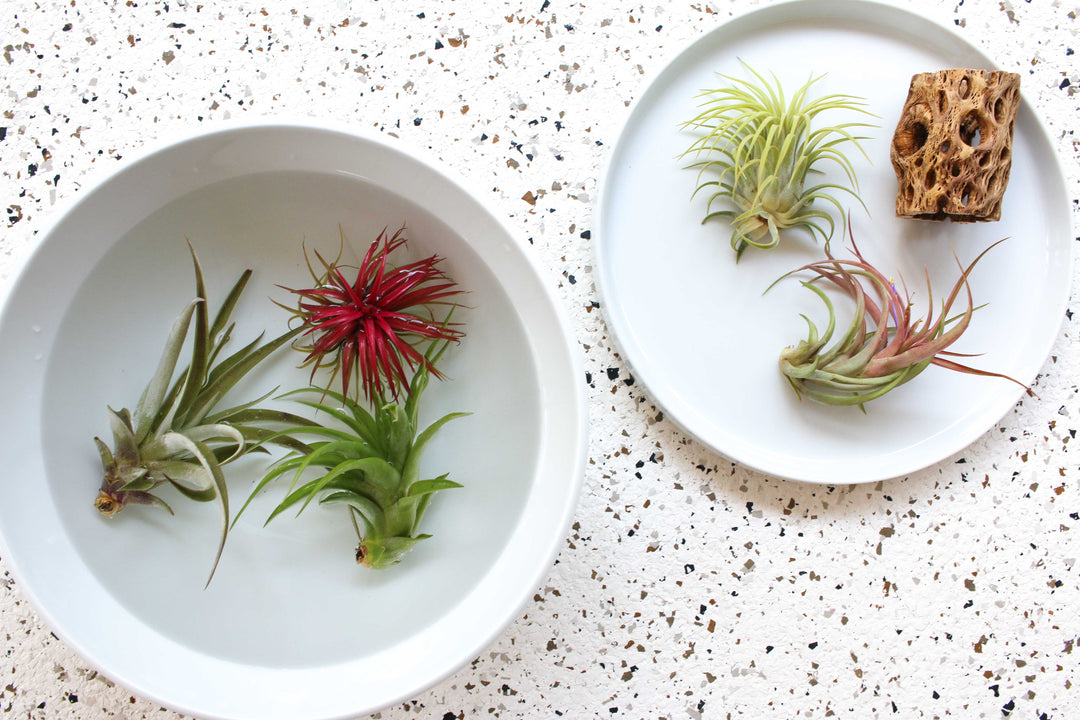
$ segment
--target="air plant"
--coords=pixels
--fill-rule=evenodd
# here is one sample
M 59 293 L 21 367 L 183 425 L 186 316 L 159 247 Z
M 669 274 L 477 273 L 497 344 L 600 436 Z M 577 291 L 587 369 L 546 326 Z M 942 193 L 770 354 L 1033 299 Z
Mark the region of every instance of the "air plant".
M 367 399 L 386 395 L 397 400 L 400 390 L 409 386 L 407 372 L 421 365 L 438 377 L 438 373 L 416 346 L 426 342 L 458 340 L 462 333 L 434 315 L 434 307 L 451 304 L 446 299 L 462 293 L 439 267 L 441 258 L 436 255 L 395 267 L 388 263 L 389 254 L 406 244 L 403 227 L 389 237 L 384 229 L 368 249 L 352 281 L 347 279 L 338 260 L 328 261 L 315 252 L 320 267 L 318 271 L 307 265 L 316 286 L 308 289 L 290 289 L 299 299 L 296 308 L 288 308 L 301 323 L 302 334 L 293 345 L 307 354 L 302 366 L 312 366 L 312 379 L 321 366 L 332 370 L 330 383 L 340 376 L 343 397 L 349 395 L 350 382 L 357 379 Z
M 307 422 L 296 415 L 256 407 L 267 396 L 222 410 L 216 407 L 240 380 L 299 331 L 292 330 L 260 345 L 262 336 L 226 357 L 221 357 L 235 326 L 228 320 L 252 272 L 244 271 L 210 324 L 203 275 L 197 256 L 192 252 L 197 294 L 174 322 L 156 371 L 140 398 L 134 411 L 108 409 L 113 441 L 111 450 L 100 438 L 94 437 L 103 467 L 103 479 L 94 505 L 103 516 L 112 517 L 129 505 L 152 505 L 173 514 L 172 508 L 156 491 L 165 485 L 175 488 L 181 495 L 199 502 L 216 502 L 222 514 L 221 537 L 210 575 L 211 580 L 222 553 L 229 526 L 228 494 L 222 467 L 271 440 L 288 447 L 294 444 L 289 437 L 277 437 L 269 427 L 279 423 L 300 424 Z M 173 379 L 175 369 L 193 321 L 190 364 Z
M 947 350 L 966 330 L 976 309 L 968 280 L 976 264 L 996 243 L 987 248 L 965 267 L 957 260 L 961 273 L 935 318 L 928 275 L 927 284 L 929 309 L 925 318 L 913 318 L 911 301 L 906 288 L 899 290 L 895 284 L 864 259 L 852 240 L 853 259 L 837 259 L 829 255 L 828 259 L 810 263 L 784 276 L 802 272 L 812 273 L 814 277 L 801 283 L 820 298 L 828 310 L 828 324 L 822 333 L 806 315 L 802 316 L 808 326 L 808 338 L 780 352 L 780 369 L 797 394 L 827 405 L 862 405 L 915 378 L 931 364 L 963 373 L 1006 379 L 1026 387 L 1006 375 L 977 369 L 959 363 L 954 358 L 967 356 Z M 854 316 L 844 335 L 830 346 L 836 323 L 833 303 L 817 281 L 832 285 L 855 302 Z M 966 295 L 966 308 L 950 316 L 961 293 Z
M 435 491 L 462 487 L 444 475 L 422 479 L 419 468 L 426 445 L 444 424 L 469 413 L 446 414 L 418 434 L 418 405 L 435 363 L 449 343 L 431 344 L 411 378 L 403 405 L 377 394 L 373 414 L 344 394 L 312 387 L 287 394 L 319 395 L 319 399 L 302 399 L 298 401 L 340 422 L 344 428 L 303 425 L 280 431 L 285 436 L 312 435 L 319 439 L 277 461 L 258 484 L 237 517 L 260 491 L 275 479 L 293 473 L 293 481 L 285 497 L 265 522 L 298 505 L 297 516 L 317 497 L 320 505 L 344 505 L 359 539 L 355 554 L 357 563 L 370 568 L 386 568 L 398 563 L 418 542 L 431 537 L 418 529 Z M 320 469 L 319 477 L 301 483 L 301 477 L 307 469 Z
M 730 217 L 733 227 L 730 243 L 738 259 L 748 246 L 766 249 L 777 246 L 782 230 L 799 226 L 828 243 L 835 227 L 831 213 L 821 204 L 831 205 L 843 216 L 843 209 L 833 191 L 845 192 L 858 199 L 856 173 L 841 148 L 850 143 L 866 156 L 858 141 L 868 138 L 852 135 L 853 128 L 874 127 L 866 123 L 852 122 L 817 128 L 811 127 L 819 115 L 828 111 L 849 111 L 871 116 L 860 97 L 836 94 L 810 100 L 809 89 L 824 76 L 812 77 L 787 101 L 776 75 L 771 82 L 744 63 L 757 82 L 722 75 L 731 85 L 701 92 L 701 112 L 683 126 L 703 133 L 682 156 L 696 158 L 688 167 L 698 169 L 699 183 L 693 195 L 708 190 L 710 194 L 703 223 L 715 217 Z M 821 164 L 832 162 L 842 170 L 850 186 L 827 182 L 807 186 L 808 175 L 821 173 Z M 732 207 L 712 210 L 717 201 Z M 710 179 L 714 170 L 720 176 Z

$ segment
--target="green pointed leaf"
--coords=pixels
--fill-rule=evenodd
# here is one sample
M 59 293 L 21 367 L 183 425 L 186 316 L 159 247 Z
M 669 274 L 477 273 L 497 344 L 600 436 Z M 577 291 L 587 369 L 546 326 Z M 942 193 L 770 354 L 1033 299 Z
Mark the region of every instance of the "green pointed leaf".
M 148 477 L 148 469 L 145 467 L 133 466 L 127 466 L 119 469 L 118 474 L 121 481 L 119 491 L 144 491 L 152 489 L 156 484 L 152 477 Z
M 391 464 L 399 468 L 404 467 L 415 435 L 415 430 L 406 412 L 399 406 L 391 404 L 385 406 L 380 414 L 385 417 L 386 437 L 386 455 Z
M 373 528 L 381 528 L 385 523 L 383 510 L 375 502 L 368 498 L 348 491 L 339 491 L 327 495 L 320 500 L 320 504 L 345 504 L 356 510 L 368 527 L 370 533 Z
M 134 464 L 138 462 L 139 452 L 136 441 L 130 426 L 125 420 L 123 416 L 110 408 L 108 408 L 111 429 L 114 441 L 114 457 L 119 464 Z
M 176 490 L 189 499 L 202 503 L 210 502 L 216 499 L 217 495 L 216 491 L 212 488 L 201 490 L 194 490 L 174 481 L 170 478 L 165 478 Z
M 428 426 L 416 439 L 409 453 L 402 472 L 403 488 L 406 492 L 419 476 L 419 467 L 426 445 L 437 432 L 447 423 L 455 419 L 468 416 L 472 413 L 466 412 L 449 413 Z
M 187 370 L 185 369 L 174 381 L 153 419 L 146 428 L 140 442 L 145 442 L 147 438 L 151 438 L 162 433 L 172 430 L 172 424 L 178 408 L 178 400 L 187 380 Z
M 308 499 L 298 512 L 302 512 L 313 496 L 325 488 L 341 475 L 358 471 L 363 473 L 364 484 L 370 486 L 375 497 L 380 500 L 385 499 L 379 503 L 385 507 L 397 493 L 401 474 L 382 458 L 370 457 L 345 462 L 336 466 L 322 478 L 311 485 Z
M 363 438 L 370 444 L 374 444 L 377 432 L 375 419 L 365 408 L 355 401 L 329 389 L 324 390 L 319 388 L 303 388 L 283 394 L 280 398 L 287 398 L 297 394 L 316 393 L 320 395 L 320 402 L 299 400 L 300 403 L 334 416 L 334 412 L 340 412 L 340 408 L 345 408 L 351 415 L 351 421 L 344 418 L 338 418 Z M 338 403 L 340 407 L 333 407 L 325 403 L 325 398 L 329 398 Z
M 196 297 L 201 300 L 195 312 L 195 322 L 192 345 L 191 361 L 188 367 L 187 380 L 178 408 L 186 408 L 191 405 L 202 384 L 208 368 L 208 358 L 211 347 L 209 336 L 207 299 L 204 280 L 201 266 L 193 249 L 189 242 L 189 249 L 193 263 L 196 287 Z
M 126 504 L 131 505 L 144 505 L 156 507 L 164 510 L 171 515 L 175 515 L 171 507 L 163 500 L 148 492 L 138 491 L 128 493 L 125 497 Z
M 197 297 L 187 305 L 175 322 L 170 332 L 156 372 L 140 398 L 134 414 L 135 434 L 140 440 L 146 436 L 149 424 L 157 414 L 168 389 L 180 352 L 183 346 L 192 315 L 197 305 L 203 304 Z
M 211 425 L 201 425 L 183 430 L 184 434 L 193 440 L 204 442 L 211 440 L 225 438 L 232 441 L 236 446 L 235 452 L 220 464 L 226 464 L 236 459 L 244 454 L 246 445 L 245 439 L 242 432 L 228 424 L 219 423 Z
M 310 451 L 310 446 L 294 438 L 289 435 L 257 427 L 244 425 L 235 425 L 236 429 L 241 432 L 247 445 L 244 450 L 245 454 L 252 452 L 269 452 L 263 445 L 274 444 L 294 452 L 306 453 Z
M 104 472 L 108 472 L 111 467 L 116 465 L 111 451 L 106 444 L 97 437 L 94 437 L 94 441 L 100 456 Z
M 236 305 L 252 274 L 252 269 L 247 269 L 241 275 L 230 291 L 219 309 L 209 332 L 210 341 L 216 344 L 218 335 L 225 328 Z M 227 330 L 226 337 L 231 333 Z
M 213 409 L 214 405 L 238 382 L 251 370 L 281 346 L 287 342 L 299 332 L 299 328 L 289 331 L 268 342 L 244 358 L 229 370 L 212 381 L 208 381 L 207 385 L 197 396 L 187 417 L 189 423 L 198 422 Z
M 345 451 L 358 456 L 354 459 L 343 462 L 335 462 L 332 467 L 333 471 L 348 472 L 354 469 L 362 470 L 362 467 L 354 467 L 347 464 L 365 459 L 373 458 L 374 453 L 365 445 L 355 440 L 326 443 L 303 458 L 302 462 L 298 465 L 292 486 L 296 485 L 302 473 L 311 465 L 319 466 L 327 459 L 339 457 Z M 382 462 L 386 463 L 378 458 L 374 458 Z
M 322 403 L 306 400 L 295 400 L 300 404 L 310 407 L 320 412 L 336 419 L 348 427 L 355 433 L 370 443 L 374 439 L 371 430 L 373 425 L 369 426 L 357 420 L 354 414 L 342 410 Z
M 214 480 L 211 472 L 197 461 L 165 460 L 152 462 L 148 464 L 149 470 L 156 475 L 161 475 L 177 486 L 196 491 L 214 490 Z
M 415 497 L 446 489 L 461 488 L 464 486 L 456 482 L 449 480 L 446 475 L 436 478 L 418 481 L 412 484 L 408 491 L 407 495 L 411 497 Z
M 304 456 L 292 456 L 283 459 L 267 471 L 257 484 L 236 514 L 232 524 L 235 526 L 236 522 L 245 511 L 252 501 L 269 483 L 285 474 L 294 470 L 303 460 Z M 269 519 L 265 522 L 269 523 Z
M 257 401 L 210 416 L 205 421 L 209 423 L 226 422 L 234 425 L 265 424 L 270 423 L 296 425 L 314 427 L 319 424 L 304 417 L 283 411 L 252 407 L 257 403 L 269 397 L 269 393 Z

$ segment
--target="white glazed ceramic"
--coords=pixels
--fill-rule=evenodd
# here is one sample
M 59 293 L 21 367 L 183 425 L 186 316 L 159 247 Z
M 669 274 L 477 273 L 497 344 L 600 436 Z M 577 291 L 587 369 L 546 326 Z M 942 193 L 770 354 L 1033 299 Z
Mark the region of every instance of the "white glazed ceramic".
M 198 717 L 260 720 L 351 717 L 386 706 L 433 684 L 480 653 L 519 612 L 546 575 L 570 519 L 583 472 L 587 433 L 579 354 L 558 304 L 525 250 L 484 204 L 437 166 L 381 138 L 323 125 L 266 122 L 211 130 L 148 152 L 81 196 L 42 240 L 10 289 L 0 322 L 0 386 L 5 405 L 0 434 L 5 473 L 0 483 L 0 532 L 21 587 L 60 636 L 110 678 L 169 707 Z M 421 408 L 428 421 L 455 409 L 474 413 L 443 428 L 425 455 L 425 470 L 446 473 L 466 487 L 438 494 L 422 529 L 434 535 L 389 572 L 365 571 L 354 563 L 355 534 L 344 512 L 317 507 L 261 525 L 284 488 L 273 489 L 246 512 L 231 535 L 211 586 L 203 590 L 216 543 L 217 513 L 213 506 L 175 499 L 176 516 L 136 506 L 107 521 L 91 506 L 101 477 L 92 436 L 109 436 L 105 405 L 133 407 L 156 362 L 172 320 L 194 293 L 186 239 L 195 247 L 204 266 L 212 309 L 246 266 L 256 271 L 237 311 L 236 348 L 260 331 L 281 332 L 288 316 L 269 299 L 288 300 L 276 283 L 296 287 L 308 281 L 301 246 L 336 254 L 341 227 L 354 262 L 383 227 L 395 228 L 407 223 L 410 256 L 443 255 L 445 269 L 470 293 L 461 319 L 468 335 L 440 365 L 450 379 L 429 387 Z M 307 372 L 295 369 L 298 353 L 283 351 L 243 388 L 249 395 L 307 384 Z M 234 509 L 262 470 L 262 461 L 249 457 L 229 468 Z
M 933 367 L 908 384 L 866 405 L 866 412 L 799 401 L 777 368 L 778 352 L 806 336 L 802 312 L 823 327 L 828 316 L 818 298 L 791 279 L 762 294 L 780 275 L 823 256 L 821 245 L 794 231 L 773 251 L 748 250 L 736 266 L 726 221 L 699 222 L 705 215 L 706 193 L 690 201 L 698 177 L 679 156 L 695 138 L 680 125 L 697 113 L 699 91 L 724 84 L 718 73 L 745 78 L 740 59 L 762 73 L 774 72 L 790 95 L 813 75 L 826 74 L 812 89 L 815 96 L 842 92 L 864 97 L 881 125 L 864 144 L 869 161 L 850 151 L 868 212 L 849 199 L 854 234 L 862 253 L 883 271 L 905 280 L 921 313 L 926 310 L 925 266 L 939 302 L 960 274 L 953 253 L 966 264 L 995 240 L 1010 238 L 981 260 L 970 280 L 976 303 L 987 303 L 953 351 L 982 353 L 970 363 L 1030 383 L 1039 371 L 1057 335 L 1068 298 L 1072 266 L 1069 205 L 1062 171 L 1045 130 L 1025 101 L 1016 124 L 1012 172 L 1000 222 L 961 225 L 897 219 L 894 210 L 896 182 L 889 158 L 889 145 L 913 74 L 955 67 L 994 69 L 989 59 L 948 30 L 902 9 L 863 0 L 805 0 L 766 7 L 746 14 L 710 32 L 681 52 L 650 84 L 631 111 L 602 176 L 594 234 L 603 305 L 626 361 L 668 415 L 703 443 L 735 461 L 773 475 L 822 483 L 850 483 L 907 475 L 956 453 L 994 425 L 1020 398 L 1024 390 L 1008 381 L 968 376 Z M 821 123 L 859 120 L 853 114 L 824 113 Z M 833 252 L 840 251 L 844 238 L 836 237 Z M 840 179 L 831 168 L 826 178 Z

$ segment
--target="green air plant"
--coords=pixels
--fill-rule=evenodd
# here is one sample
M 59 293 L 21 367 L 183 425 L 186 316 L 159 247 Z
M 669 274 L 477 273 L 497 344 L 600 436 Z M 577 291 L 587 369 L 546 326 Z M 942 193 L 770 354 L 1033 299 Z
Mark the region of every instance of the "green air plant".
M 927 283 L 929 308 L 925 318 L 912 318 L 910 297 L 865 260 L 853 244 L 854 259 L 841 260 L 832 257 L 806 265 L 787 274 L 810 272 L 814 277 L 801 283 L 820 298 L 828 310 L 828 324 L 822 332 L 803 314 L 808 327 L 808 338 L 780 352 L 780 369 L 798 395 L 829 405 L 859 405 L 879 397 L 914 378 L 931 364 L 959 372 L 1007 379 L 1027 388 L 1007 375 L 970 368 L 951 358 L 966 356 L 946 350 L 967 330 L 975 309 L 968 278 L 977 263 L 996 243 L 982 252 L 966 267 L 960 265 L 961 274 L 935 318 L 928 276 Z M 836 323 L 834 305 L 817 281 L 836 287 L 855 302 L 854 316 L 844 335 L 830 346 Z M 966 294 L 966 307 L 959 313 L 949 316 L 962 291 Z
M 340 422 L 344 428 L 302 425 L 281 431 L 288 436 L 311 435 L 319 439 L 277 461 L 259 483 L 243 508 L 266 486 L 278 477 L 293 473 L 293 482 L 287 494 L 265 522 L 296 506 L 298 515 L 317 497 L 320 505 L 344 505 L 360 540 L 355 553 L 356 561 L 368 568 L 385 568 L 397 564 L 418 542 L 431 536 L 419 532 L 419 527 L 435 491 L 461 487 L 445 474 L 431 478 L 421 478 L 420 464 L 426 445 L 444 424 L 469 413 L 450 413 L 418 432 L 418 405 L 436 362 L 449 343 L 432 344 L 409 382 L 404 403 L 393 402 L 376 393 L 373 413 L 352 399 L 332 391 L 309 387 L 289 394 L 319 394 L 320 399 L 299 401 Z M 319 476 L 302 483 L 300 478 L 309 469 L 319 469 Z
M 833 191 L 845 192 L 858 199 L 855 171 L 841 149 L 850 144 L 865 154 L 858 142 L 867 138 L 851 134 L 854 129 L 874 126 L 856 122 L 812 128 L 817 116 L 828 111 L 847 111 L 870 115 L 860 97 L 834 94 L 811 100 L 809 89 L 823 76 L 812 77 L 787 101 L 775 74 L 772 83 L 744 63 L 757 82 L 726 76 L 729 86 L 701 92 L 701 112 L 683 126 L 702 134 L 682 156 L 695 159 L 688 167 L 698 169 L 698 185 L 694 193 L 710 192 L 703 223 L 715 217 L 730 217 L 733 227 L 730 243 L 738 258 L 748 246 L 765 249 L 777 246 L 782 230 L 799 226 L 828 243 L 834 228 L 833 216 L 821 204 L 832 205 L 843 217 L 843 209 Z M 850 187 L 834 183 L 807 184 L 809 175 L 820 174 L 823 163 L 831 163 L 842 169 Z M 713 210 L 717 202 L 731 206 Z
M 212 580 L 230 527 L 228 497 L 222 467 L 271 439 L 287 447 L 296 444 L 288 437 L 276 437 L 270 428 L 279 423 L 300 424 L 307 422 L 296 415 L 256 407 L 269 395 L 226 409 L 216 408 L 223 398 L 245 375 L 296 334 L 295 329 L 261 345 L 261 336 L 227 357 L 221 357 L 234 329 L 230 316 L 252 272 L 248 270 L 241 275 L 211 323 L 209 319 L 203 274 L 196 254 L 192 251 L 197 294 L 174 322 L 155 373 L 142 394 L 134 411 L 108 409 L 114 447 L 110 448 L 99 438 L 94 437 L 103 467 L 103 479 L 94 505 L 100 513 L 110 518 L 129 505 L 152 505 L 173 513 L 167 502 L 155 493 L 161 486 L 170 486 L 195 502 L 216 502 L 222 514 L 221 537 L 210 575 Z M 194 318 L 190 342 L 191 359 L 188 367 L 172 378 Z

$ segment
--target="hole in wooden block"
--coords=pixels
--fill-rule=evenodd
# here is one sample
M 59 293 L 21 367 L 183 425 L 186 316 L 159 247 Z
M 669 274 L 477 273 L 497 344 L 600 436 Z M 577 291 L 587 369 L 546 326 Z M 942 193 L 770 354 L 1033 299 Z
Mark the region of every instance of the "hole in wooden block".
M 957 93 L 961 100 L 967 99 L 969 97 L 971 88 L 969 78 L 965 76 L 961 78 L 958 86 Z

